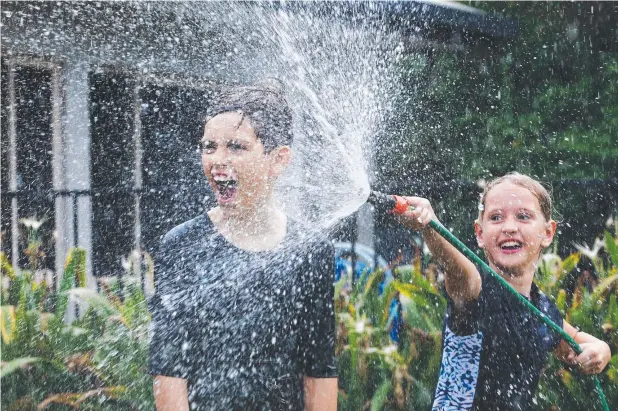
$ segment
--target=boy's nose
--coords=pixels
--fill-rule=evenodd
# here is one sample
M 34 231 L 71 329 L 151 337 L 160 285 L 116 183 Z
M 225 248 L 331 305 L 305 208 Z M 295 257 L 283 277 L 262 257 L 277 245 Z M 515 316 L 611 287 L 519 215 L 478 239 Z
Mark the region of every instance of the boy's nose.
M 224 165 L 228 163 L 229 161 L 229 157 L 226 150 L 221 149 L 217 149 L 216 151 L 211 154 L 210 154 L 209 158 L 210 162 L 214 165 Z

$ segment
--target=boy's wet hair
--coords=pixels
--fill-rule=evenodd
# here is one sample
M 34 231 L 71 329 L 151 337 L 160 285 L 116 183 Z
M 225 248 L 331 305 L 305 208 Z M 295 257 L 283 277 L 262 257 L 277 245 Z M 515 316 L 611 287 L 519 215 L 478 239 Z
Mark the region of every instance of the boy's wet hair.
M 221 91 L 213 100 L 207 109 L 206 116 L 206 123 L 219 114 L 230 112 L 237 112 L 241 114 L 241 119 L 239 126 L 246 117 L 248 119 L 257 137 L 263 143 L 266 153 L 277 147 L 291 145 L 293 140 L 292 125 L 292 113 L 285 96 L 282 84 L 277 80 L 269 80 L 250 86 L 241 86 L 231 87 Z
M 537 198 L 543 215 L 547 221 L 552 220 L 553 208 L 552 199 L 548 189 L 538 181 L 529 176 L 516 172 L 512 172 L 490 181 L 485 186 L 479 204 L 479 214 L 478 219 L 481 220 L 484 211 L 486 198 L 489 191 L 500 183 L 507 182 L 526 188 Z

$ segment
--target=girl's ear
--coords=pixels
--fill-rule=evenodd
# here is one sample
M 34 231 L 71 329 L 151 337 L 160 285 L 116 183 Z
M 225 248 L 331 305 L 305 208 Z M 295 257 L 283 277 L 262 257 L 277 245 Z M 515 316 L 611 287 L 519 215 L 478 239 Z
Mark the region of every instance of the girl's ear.
M 482 237 L 483 231 L 480 221 L 477 218 L 474 223 L 474 228 L 476 236 L 477 243 L 479 247 L 480 248 L 484 248 L 485 245 Z
M 272 150 L 269 154 L 270 158 L 271 156 L 272 165 L 269 173 L 271 177 L 278 177 L 284 172 L 288 165 L 291 159 L 291 148 L 288 146 L 281 146 Z
M 543 248 L 549 247 L 551 244 L 553 240 L 557 228 L 557 224 L 555 220 L 550 220 L 545 224 L 544 233 L 544 237 L 541 244 L 542 244 Z

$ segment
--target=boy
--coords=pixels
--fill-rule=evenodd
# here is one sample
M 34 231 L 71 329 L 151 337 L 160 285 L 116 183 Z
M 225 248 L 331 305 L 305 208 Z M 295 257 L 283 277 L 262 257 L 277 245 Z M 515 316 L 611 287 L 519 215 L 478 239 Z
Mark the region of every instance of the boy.
M 291 155 L 292 129 L 291 111 L 278 85 L 263 84 L 251 87 L 237 87 L 221 94 L 208 109 L 204 135 L 201 141 L 203 170 L 216 196 L 217 206 L 206 213 L 171 230 L 163 239 L 156 266 L 149 370 L 155 377 L 154 390 L 158 411 L 218 410 L 336 410 L 337 384 L 334 350 L 335 327 L 333 305 L 334 251 L 326 239 L 305 236 L 297 223 L 288 219 L 273 202 L 273 189 L 277 178 L 285 171 Z

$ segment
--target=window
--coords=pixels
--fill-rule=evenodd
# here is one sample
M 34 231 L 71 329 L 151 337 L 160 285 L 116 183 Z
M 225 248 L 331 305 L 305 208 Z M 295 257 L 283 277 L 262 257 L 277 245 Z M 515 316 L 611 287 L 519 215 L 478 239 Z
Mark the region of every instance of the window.
M 25 252 L 28 241 L 25 226 L 18 221 L 25 218 L 33 218 L 44 221 L 40 234 L 42 235 L 38 268 L 54 269 L 55 253 L 55 241 L 54 237 L 55 219 L 53 176 L 53 129 L 54 115 L 53 72 L 49 67 L 33 63 L 14 61 L 5 59 L 1 68 L 2 95 L 1 108 L 2 122 L 1 169 L 2 211 L 2 249 L 13 262 L 23 267 L 29 262 Z

